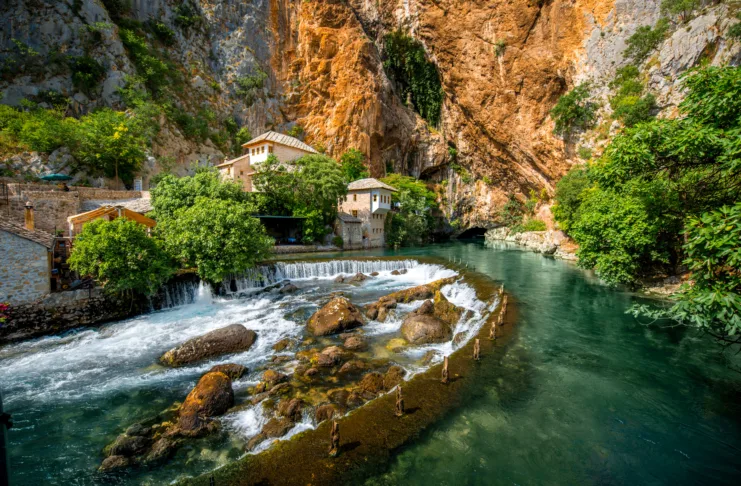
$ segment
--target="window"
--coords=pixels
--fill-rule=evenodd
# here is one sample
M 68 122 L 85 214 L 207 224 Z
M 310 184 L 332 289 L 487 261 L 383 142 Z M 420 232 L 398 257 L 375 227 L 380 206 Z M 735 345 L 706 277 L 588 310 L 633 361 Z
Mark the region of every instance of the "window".
M 357 218 L 358 214 L 358 211 L 356 210 L 352 210 L 352 216 Z
M 244 171 L 242 170 L 240 170 L 240 176 L 244 175 Z
M 253 155 L 253 157 L 256 153 L 254 147 L 251 151 L 251 155 Z
M 353 201 L 357 201 L 357 194 L 353 194 Z
M 269 146 L 268 149 L 268 151 L 271 155 L 273 152 L 273 146 Z
M 262 146 L 261 149 L 261 153 L 265 153 L 265 146 Z
M 227 167 L 227 175 L 231 175 L 231 168 L 229 167 Z

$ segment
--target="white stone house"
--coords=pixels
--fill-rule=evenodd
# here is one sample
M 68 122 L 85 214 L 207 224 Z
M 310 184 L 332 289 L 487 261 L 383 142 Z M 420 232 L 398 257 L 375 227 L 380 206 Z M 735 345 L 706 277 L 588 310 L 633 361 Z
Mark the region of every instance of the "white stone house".
M 51 254 L 54 239 L 53 235 L 44 231 L 27 228 L 20 224 L 4 219 L 0 219 L 0 280 L 0 302 L 8 302 L 12 305 L 34 302 L 50 293 L 51 287 Z
M 367 178 L 352 182 L 348 186 L 348 193 L 339 205 L 339 211 L 360 219 L 362 223 L 363 238 L 367 241 L 363 246 L 372 247 L 380 247 L 385 245 L 385 219 L 391 208 L 391 196 L 397 189 L 373 178 Z
M 258 167 L 267 160 L 269 155 L 274 154 L 280 162 L 290 162 L 303 156 L 318 153 L 315 149 L 303 142 L 293 137 L 272 131 L 268 131 L 242 145 L 244 154 L 216 166 L 224 179 L 242 182 L 244 191 L 253 192 L 252 177 Z

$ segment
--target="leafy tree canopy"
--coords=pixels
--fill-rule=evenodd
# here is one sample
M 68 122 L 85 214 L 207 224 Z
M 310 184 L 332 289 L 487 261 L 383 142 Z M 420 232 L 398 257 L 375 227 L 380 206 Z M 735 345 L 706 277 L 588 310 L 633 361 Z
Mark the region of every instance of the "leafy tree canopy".
M 596 104 L 588 100 L 591 95 L 588 83 L 582 83 L 566 94 L 560 97 L 557 103 L 550 113 L 555 123 L 554 133 L 566 137 L 575 131 L 589 128 L 594 122 L 596 118 Z
M 250 204 L 229 199 L 222 199 L 197 196 L 191 205 L 184 205 L 175 210 L 174 215 L 159 222 L 158 230 L 163 236 L 170 253 L 186 267 L 196 267 L 199 277 L 211 282 L 220 282 L 231 275 L 240 274 L 268 256 L 274 242 L 265 232 L 264 228 L 258 219 L 253 217 L 254 209 Z
M 357 149 L 351 148 L 341 156 L 340 160 L 341 166 L 345 176 L 345 179 L 349 182 L 369 177 L 369 173 L 365 163 L 366 156 Z
M 173 262 L 164 250 L 160 240 L 148 236 L 145 227 L 135 222 L 119 218 L 112 221 L 98 220 L 87 223 L 80 234 L 75 238 L 73 250 L 69 259 L 70 267 L 81 275 L 93 276 L 108 292 L 116 293 L 136 291 L 148 295 L 154 294 L 173 274 L 175 270 Z

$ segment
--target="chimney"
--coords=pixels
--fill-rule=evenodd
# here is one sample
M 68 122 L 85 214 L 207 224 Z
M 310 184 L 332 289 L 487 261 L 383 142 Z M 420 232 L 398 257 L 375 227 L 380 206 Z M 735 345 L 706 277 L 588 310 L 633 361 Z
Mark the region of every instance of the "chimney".
M 26 229 L 31 230 L 35 230 L 34 213 L 33 206 L 31 202 L 27 200 L 25 207 L 25 225 Z

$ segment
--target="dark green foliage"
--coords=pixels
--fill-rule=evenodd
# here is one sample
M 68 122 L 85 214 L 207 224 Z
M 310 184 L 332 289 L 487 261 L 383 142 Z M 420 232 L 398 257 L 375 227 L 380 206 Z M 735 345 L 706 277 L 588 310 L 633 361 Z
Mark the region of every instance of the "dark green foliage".
M 68 261 L 73 270 L 84 276 L 91 276 L 110 293 L 134 292 L 152 296 L 174 273 L 175 268 L 171 259 L 164 250 L 160 240 L 148 236 L 145 227 L 135 222 L 119 218 L 112 221 L 96 220 L 85 224 L 82 231 L 75 239 L 72 253 Z
M 236 134 L 236 139 L 237 143 L 241 146 L 243 144 L 249 142 L 253 138 L 251 133 L 248 127 L 244 126 L 239 129 Z
M 727 344 L 741 344 L 741 202 L 731 206 L 725 206 L 699 217 L 690 218 L 686 226 L 687 238 L 683 249 L 686 256 L 685 264 L 690 272 L 690 283 L 683 286 L 679 293 L 673 295 L 674 305 L 667 309 L 653 309 L 646 306 L 637 306 L 630 310 L 635 315 L 647 315 L 653 318 L 666 318 L 697 327 Z
M 129 14 L 131 10 L 131 0 L 102 0 L 102 2 L 109 14 L 112 20 L 116 21 L 125 16 Z
M 589 160 L 592 158 L 593 154 L 593 150 L 589 147 L 584 146 L 580 146 L 578 149 L 578 157 L 584 160 Z
M 222 181 L 215 170 L 203 170 L 190 177 L 179 178 L 169 174 L 161 178 L 156 188 L 151 191 L 152 204 L 158 221 L 163 219 L 174 218 L 177 211 L 184 208 L 193 206 L 197 198 L 202 197 L 210 199 L 217 199 L 241 203 L 247 201 L 247 195 L 239 184 Z
M 553 215 L 558 222 L 561 229 L 568 232 L 573 222 L 579 219 L 579 208 L 583 200 L 582 193 L 593 185 L 589 178 L 587 168 L 573 168 L 556 184 L 555 203 L 552 209 Z
M 149 27 L 152 32 L 157 38 L 159 41 L 168 46 L 173 44 L 175 39 L 175 32 L 162 22 L 158 21 L 150 21 Z
M 46 103 L 51 106 L 54 110 L 65 111 L 69 105 L 70 99 L 59 92 L 55 90 L 51 90 L 41 91 L 37 97 L 39 103 Z
M 561 136 L 568 137 L 575 131 L 589 128 L 595 122 L 597 105 L 589 100 L 591 95 L 588 83 L 582 83 L 568 93 L 560 97 L 557 103 L 550 113 L 555 123 L 554 133 Z
M 105 74 L 105 68 L 98 62 L 94 59 L 88 56 L 69 57 L 69 65 L 72 72 L 72 78 L 74 86 L 81 91 L 88 94 L 96 87 L 103 78 Z
M 437 206 L 435 193 L 429 190 L 425 183 L 412 177 L 393 174 L 382 179 L 383 182 L 397 189 L 399 191 L 392 193 L 392 205 L 399 210 L 391 213 L 386 220 L 386 241 L 388 245 L 396 247 L 403 246 L 415 246 L 429 243 L 435 222 L 432 212 Z
M 196 7 L 189 2 L 185 1 L 174 9 L 175 17 L 175 24 L 181 28 L 187 30 L 202 23 L 202 18 Z
M 142 78 L 148 89 L 150 89 L 155 96 L 159 95 L 162 89 L 172 81 L 173 69 L 164 61 L 160 57 L 159 53 L 151 47 L 146 38 L 136 33 L 134 30 L 123 28 L 119 32 L 122 42 L 126 48 L 132 61 L 136 67 L 138 75 Z
M 267 75 L 264 71 L 258 68 L 256 73 L 249 75 L 240 77 L 236 79 L 237 88 L 236 89 L 236 94 L 245 98 L 245 101 L 248 106 L 252 104 L 260 95 L 261 90 L 264 88 Z
M 400 97 L 405 101 L 410 94 L 415 108 L 419 114 L 433 126 L 438 126 L 440 119 L 440 115 L 443 99 L 443 92 L 439 74 L 434 63 L 427 59 L 423 45 L 400 29 L 384 36 L 385 58 L 384 67 L 388 75 L 396 84 L 399 90 Z
M 661 9 L 662 13 L 672 15 L 678 15 L 683 22 L 689 20 L 690 14 L 701 5 L 701 0 L 662 0 Z
M 646 26 L 639 27 L 636 31 L 627 41 L 628 48 L 623 52 L 625 58 L 630 59 L 639 64 L 643 62 L 653 50 L 657 48 L 666 37 L 670 27 L 669 21 L 664 18 L 658 20 L 654 28 Z
M 634 284 L 640 278 L 658 273 L 674 273 L 684 257 L 688 247 L 682 248 L 682 232 L 705 214 L 737 203 L 741 189 L 741 151 L 738 96 L 741 85 L 741 67 L 714 68 L 710 67 L 691 72 L 683 79 L 688 92 L 684 102 L 680 106 L 683 118 L 654 120 L 635 125 L 616 136 L 598 161 L 589 167 L 586 175 L 575 172 L 558 185 L 555 216 L 580 245 L 579 254 L 581 265 L 595 268 L 600 276 L 610 283 Z
M 342 169 L 345 175 L 345 179 L 349 182 L 369 177 L 369 173 L 365 164 L 365 155 L 356 149 L 351 148 L 341 156 L 340 161 Z
M 339 236 L 336 236 L 332 238 L 332 245 L 333 245 L 339 248 L 343 248 L 344 244 L 344 242 L 343 238 Z
M 499 221 L 503 226 L 511 228 L 517 226 L 522 222 L 525 211 L 524 204 L 520 201 L 511 193 L 508 200 L 499 212 L 498 217 Z
M 656 108 L 655 97 L 651 94 L 643 94 L 645 89 L 643 85 L 639 80 L 639 69 L 631 64 L 618 70 L 616 75 L 616 79 L 612 82 L 610 87 L 614 89 L 615 93 L 610 99 L 610 104 L 613 111 L 613 118 L 620 120 L 627 127 L 631 127 L 641 122 L 646 121 L 652 118 L 652 111 Z

